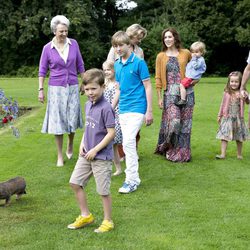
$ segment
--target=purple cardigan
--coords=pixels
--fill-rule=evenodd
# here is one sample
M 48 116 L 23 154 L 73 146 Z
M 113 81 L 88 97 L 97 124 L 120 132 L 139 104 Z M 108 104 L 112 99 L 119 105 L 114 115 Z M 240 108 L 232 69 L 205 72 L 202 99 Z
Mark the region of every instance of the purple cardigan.
M 218 115 L 218 117 L 228 117 L 229 113 L 229 111 L 230 97 L 231 97 L 229 93 L 225 92 L 224 91 L 223 97 L 220 108 Z M 244 100 L 240 99 L 240 118 L 244 118 L 244 102 L 245 104 Z
M 67 84 L 74 85 L 78 84 L 78 79 L 77 74 L 85 71 L 84 64 L 80 51 L 78 44 L 75 39 L 70 39 L 71 45 L 69 42 L 69 52 L 66 64 L 55 48 L 51 48 L 51 42 L 47 43 L 43 48 L 40 60 L 39 69 L 39 77 L 45 77 L 49 68 L 50 74 L 48 84 L 52 86 L 62 86 L 66 87 Z

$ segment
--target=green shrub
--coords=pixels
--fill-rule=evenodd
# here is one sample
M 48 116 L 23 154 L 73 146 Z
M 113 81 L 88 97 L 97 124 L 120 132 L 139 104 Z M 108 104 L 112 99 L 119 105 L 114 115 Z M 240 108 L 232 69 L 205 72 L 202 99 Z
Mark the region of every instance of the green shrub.
M 20 77 L 38 77 L 38 67 L 36 66 L 23 66 L 21 67 L 17 70 L 16 75 Z

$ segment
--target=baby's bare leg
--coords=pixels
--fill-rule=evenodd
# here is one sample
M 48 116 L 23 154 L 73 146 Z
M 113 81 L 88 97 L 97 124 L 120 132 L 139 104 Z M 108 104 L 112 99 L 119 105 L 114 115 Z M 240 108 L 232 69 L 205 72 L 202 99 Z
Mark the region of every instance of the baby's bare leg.
M 182 100 L 186 100 L 186 91 L 185 87 L 181 84 L 180 85 L 180 95 Z

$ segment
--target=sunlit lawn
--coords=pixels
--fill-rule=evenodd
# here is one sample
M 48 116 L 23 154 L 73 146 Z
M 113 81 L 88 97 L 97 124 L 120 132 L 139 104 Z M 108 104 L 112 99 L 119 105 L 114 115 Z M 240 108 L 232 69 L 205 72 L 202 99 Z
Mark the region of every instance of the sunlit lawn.
M 4 89 L 6 95 L 14 97 L 22 106 L 34 107 L 32 111 L 17 120 L 16 126 L 20 129 L 21 137 L 17 139 L 11 135 L 10 129 L 0 130 L 0 182 L 4 181 L 15 176 L 23 176 L 27 183 L 27 194 L 18 202 L 12 196 L 12 204 L 8 207 L 3 207 L 4 201 L 0 200 L 0 249 L 179 249 L 250 249 L 250 166 L 250 147 L 249 142 L 244 143 L 243 150 L 244 159 L 240 162 L 237 158 L 235 142 L 229 143 L 227 160 L 215 160 L 215 154 L 219 153 L 220 143 L 215 137 L 218 126 L 216 120 L 226 78 L 205 78 L 195 87 L 196 101 L 193 123 L 192 140 L 192 161 L 188 163 L 170 163 L 160 156 L 153 154 L 157 140 L 161 113 L 156 104 L 157 100 L 154 92 L 154 125 L 142 128 L 139 148 L 141 185 L 137 191 L 128 195 L 120 195 L 117 191 L 124 179 L 124 175 L 112 178 L 113 218 L 116 227 L 114 231 L 103 235 L 97 235 L 93 231 L 102 220 L 102 208 L 100 199 L 95 190 L 95 184 L 92 179 L 87 188 L 89 206 L 96 219 L 95 224 L 81 230 L 71 231 L 67 229 L 67 224 L 71 223 L 80 212 L 68 183 L 77 158 L 77 152 L 82 133 L 79 129 L 76 135 L 75 146 L 75 153 L 72 160 L 67 160 L 63 168 L 55 168 L 56 158 L 55 146 L 53 136 L 40 133 L 45 111 L 45 105 L 38 103 L 37 96 L 38 80 L 29 78 L 15 79 L 0 78 L 0 88 Z M 82 96 L 82 104 L 86 100 Z

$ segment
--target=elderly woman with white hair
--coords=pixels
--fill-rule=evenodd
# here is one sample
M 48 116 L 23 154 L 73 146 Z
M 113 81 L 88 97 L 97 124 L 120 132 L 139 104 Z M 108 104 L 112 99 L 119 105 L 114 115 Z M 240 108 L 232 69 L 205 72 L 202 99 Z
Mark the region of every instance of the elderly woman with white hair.
M 84 68 L 84 64 L 77 41 L 68 37 L 68 30 L 70 23 L 66 17 L 62 15 L 57 15 L 51 19 L 51 29 L 54 35 L 53 39 L 43 47 L 39 67 L 39 79 L 38 98 L 41 103 L 44 103 L 45 99 L 44 90 L 44 83 L 47 72 L 49 69 L 50 73 L 48 82 L 47 107 L 41 133 L 55 134 L 55 140 L 57 148 L 57 166 L 60 167 L 64 165 L 63 152 L 62 154 L 63 142 L 63 134 L 68 134 L 68 140 L 66 152 L 67 159 L 71 159 L 73 154 L 73 142 L 76 129 L 83 127 L 83 122 L 80 101 L 78 83 L 78 72 L 83 78 Z

